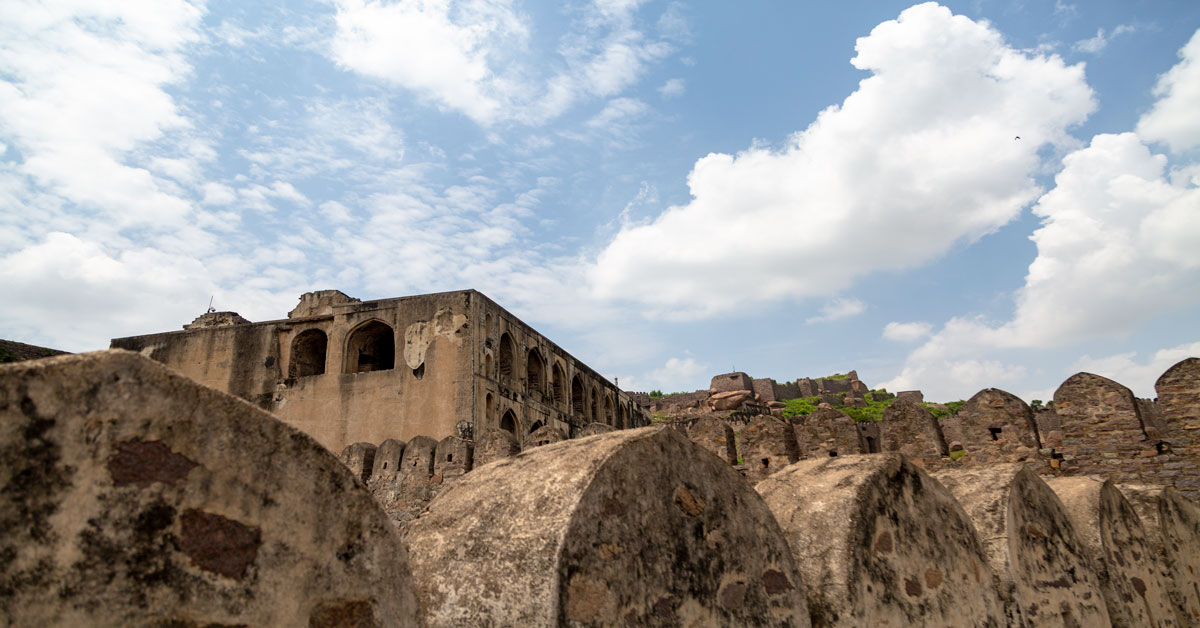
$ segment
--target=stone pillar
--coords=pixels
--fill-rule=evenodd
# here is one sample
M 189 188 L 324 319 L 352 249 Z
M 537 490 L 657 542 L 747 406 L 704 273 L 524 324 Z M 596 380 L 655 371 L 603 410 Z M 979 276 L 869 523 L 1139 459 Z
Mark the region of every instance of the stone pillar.
M 107 351 L 0 367 L 0 474 L 6 485 L 0 496 L 0 575 L 3 624 L 17 626 L 331 626 L 335 625 L 416 626 L 417 603 L 404 547 L 377 504 L 338 459 L 315 440 L 239 399 L 200 385 L 140 355 L 124 351 Z
M 429 628 L 468 626 L 809 626 L 802 582 L 777 523 L 761 499 L 731 467 L 670 428 L 652 427 L 618 431 L 531 450 L 506 462 L 477 468 L 442 493 L 408 532 L 424 623 Z
M 965 512 L 944 487 L 898 453 L 844 456 L 798 461 L 755 486 L 780 522 L 808 587 L 810 609 L 814 626 L 844 627 L 891 626 L 1001 627 L 1004 613 L 984 551 Z
M 997 588 L 1005 603 L 1008 626 L 1053 627 L 1109 626 L 1109 617 L 1091 559 L 1078 537 L 1065 508 L 1057 496 L 1031 468 L 1018 462 L 979 468 L 947 470 L 934 475 L 949 490 L 964 508 L 982 539 L 989 563 L 998 581 Z

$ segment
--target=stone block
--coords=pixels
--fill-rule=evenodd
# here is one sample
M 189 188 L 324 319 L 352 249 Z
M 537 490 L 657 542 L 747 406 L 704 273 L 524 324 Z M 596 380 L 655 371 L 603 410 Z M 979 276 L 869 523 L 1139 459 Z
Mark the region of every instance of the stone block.
M 709 391 L 712 393 L 719 393 L 732 391 L 753 390 L 752 379 L 746 373 L 740 372 L 733 372 L 725 374 L 714 376 L 711 381 Z
M 330 617 L 358 617 L 376 626 L 416 626 L 417 604 L 405 549 L 377 504 L 339 459 L 308 436 L 243 401 L 198 384 L 140 355 L 123 351 L 107 351 L 0 367 L 0 477 L 6 478 L 0 498 L 0 613 L 4 626 L 324 626 Z
M 1009 626 L 1049 626 L 1065 628 L 1109 625 L 1108 612 L 1101 593 L 1098 576 L 1091 567 L 1091 559 L 1075 532 L 1065 507 L 1053 491 L 1028 467 L 1019 462 L 979 468 L 946 470 L 934 474 L 964 508 L 982 539 L 989 563 L 998 581 L 997 588 L 1004 602 Z
M 1063 502 L 1080 539 L 1090 555 L 1094 557 L 1094 565 L 1113 626 L 1177 626 L 1175 611 L 1146 531 L 1135 509 L 1111 481 L 1102 481 L 1088 477 L 1057 477 L 1046 481 Z
M 808 587 L 809 605 L 814 626 L 1002 626 L 1004 612 L 984 550 L 965 512 L 945 488 L 899 454 L 845 456 L 799 461 L 756 485 L 782 527 Z
M 424 623 L 429 628 L 468 626 L 809 626 L 804 585 L 779 527 L 766 505 L 731 467 L 668 427 L 651 427 L 610 433 L 552 444 L 476 469 L 441 494 L 407 533 Z

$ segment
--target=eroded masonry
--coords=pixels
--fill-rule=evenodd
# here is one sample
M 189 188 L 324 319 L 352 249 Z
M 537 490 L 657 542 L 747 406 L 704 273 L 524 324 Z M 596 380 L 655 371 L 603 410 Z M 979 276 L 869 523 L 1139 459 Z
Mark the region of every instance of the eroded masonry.
M 470 290 L 362 302 L 333 289 L 302 294 L 299 305 L 283 320 L 251 322 L 232 312 L 207 312 L 180 331 L 114 339 L 110 346 L 139 352 L 207 386 L 241 397 L 309 434 L 334 452 L 359 441 L 378 443 L 390 438 L 407 440 L 419 435 L 438 439 L 467 430 L 481 433 L 492 426 L 510 432 L 521 445 L 541 427 L 554 428 L 569 436 L 577 436 L 586 425 L 597 422 L 618 429 L 646 424 L 649 418 L 615 385 L 479 292 Z

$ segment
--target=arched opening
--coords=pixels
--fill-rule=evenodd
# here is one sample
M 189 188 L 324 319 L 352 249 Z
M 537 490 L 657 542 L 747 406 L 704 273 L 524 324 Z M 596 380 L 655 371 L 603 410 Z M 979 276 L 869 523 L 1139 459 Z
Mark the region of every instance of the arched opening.
M 506 333 L 500 337 L 499 356 L 499 379 L 510 384 L 513 373 L 514 343 L 510 335 Z
M 529 434 L 534 432 L 538 429 L 544 426 L 543 422 L 539 421 L 532 424 L 529 430 Z
M 484 332 L 484 338 L 489 337 L 492 327 L 492 321 L 493 321 L 491 313 L 487 313 L 485 317 Z
M 616 428 L 616 421 L 614 411 L 614 404 L 611 395 L 605 395 L 605 423 Z
M 582 384 L 578 375 L 573 377 L 571 387 L 571 398 L 572 412 L 576 415 L 582 417 L 584 413 L 584 393 Z
M 484 369 L 483 376 L 490 378 L 494 378 L 493 365 L 493 360 L 492 355 L 489 353 L 485 354 L 484 361 Z
M 355 329 L 349 337 L 346 346 L 346 362 L 345 373 L 358 373 L 394 369 L 395 351 L 394 333 L 389 325 L 376 320 L 367 323 Z
M 500 428 L 511 433 L 516 434 L 516 430 L 517 422 L 515 414 L 510 408 L 504 414 L 499 425 Z
M 556 405 L 562 404 L 565 400 L 564 391 L 564 385 L 565 375 L 561 367 L 557 363 L 553 365 L 552 374 L 552 382 L 551 387 L 552 403 Z
M 591 392 L 590 413 L 589 417 L 592 422 L 600 422 L 598 392 L 594 387 Z
M 623 404 L 619 404 L 617 407 L 617 420 L 616 427 L 619 429 L 624 429 L 627 425 L 627 415 L 626 406 Z
M 485 417 L 489 422 L 494 419 L 495 411 L 493 394 L 489 392 L 485 398 Z
M 325 333 L 318 329 L 309 329 L 297 335 L 293 340 L 291 347 L 289 370 L 289 377 L 301 377 L 324 374 L 326 369 L 327 337 Z
M 867 447 L 867 453 L 880 453 L 880 448 L 877 439 L 871 436 L 866 436 L 865 439 Z
M 542 394 L 545 388 L 543 380 L 544 366 L 540 353 L 537 348 L 531 348 L 527 354 L 526 367 L 526 374 L 527 388 L 528 392 Z

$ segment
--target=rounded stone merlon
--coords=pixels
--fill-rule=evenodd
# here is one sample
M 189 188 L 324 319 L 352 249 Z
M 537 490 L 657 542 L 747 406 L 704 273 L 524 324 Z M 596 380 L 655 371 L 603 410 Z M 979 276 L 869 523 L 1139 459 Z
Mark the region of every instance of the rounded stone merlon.
M 401 463 L 406 444 L 403 440 L 393 439 L 386 439 L 376 450 L 369 483 L 371 487 L 390 485 L 396 478 L 401 468 Z
M 115 350 L 0 367 L 0 477 L 8 478 L 0 502 L 0 555 L 8 557 L 0 567 L 0 608 L 11 625 L 52 626 L 237 625 L 320 625 L 329 612 L 348 609 L 379 626 L 415 626 L 417 605 L 405 549 L 380 508 L 341 462 L 313 439 L 241 400 L 205 387 L 135 353 Z
M 399 475 L 399 481 L 403 484 L 423 484 L 429 480 L 433 473 L 438 442 L 427 436 L 416 436 L 408 441 L 401 459 L 401 471 Z
M 706 416 L 700 418 L 688 428 L 687 435 L 694 442 L 703 448 L 713 453 L 730 464 L 736 464 L 739 456 L 736 447 L 736 439 L 733 429 L 728 423 L 713 416 Z
M 774 417 L 759 415 L 752 420 L 738 432 L 737 453 L 745 467 L 746 477 L 753 483 L 765 478 L 800 459 L 800 447 L 793 427 L 790 423 Z
M 1164 560 L 1165 578 L 1169 585 L 1172 599 L 1183 625 L 1200 625 L 1200 506 L 1183 496 L 1173 488 L 1145 485 L 1119 485 L 1120 489 L 1141 516 L 1150 543 Z
M 964 510 L 940 483 L 900 455 L 895 453 L 830 457 L 797 462 L 756 485 L 784 530 L 808 589 L 813 626 L 1003 626 L 1004 612 L 984 550 Z
M 407 533 L 425 625 L 432 627 L 453 626 L 809 626 L 804 587 L 780 528 L 761 499 L 730 466 L 667 427 L 652 427 L 608 433 L 546 445 L 475 469 L 438 496 Z
M 373 469 L 377 447 L 373 443 L 358 442 L 345 446 L 340 455 L 340 459 L 351 471 L 355 476 L 365 483 L 370 479 Z
M 1064 504 L 1082 543 L 1094 560 L 1094 566 L 1113 626 L 1174 626 L 1178 624 L 1167 586 L 1162 577 L 1163 565 L 1155 554 L 1136 510 L 1111 481 L 1102 481 L 1088 476 L 1050 478 L 1046 480 Z
M 1019 462 L 966 469 L 945 470 L 934 475 L 954 496 L 964 508 L 982 539 L 1011 626 L 1050 626 L 1068 628 L 1080 626 L 1108 626 L 1110 621 L 1100 588 L 1099 579 L 1062 503 L 1056 495 L 1032 469 Z
M 474 464 L 476 468 L 497 460 L 510 457 L 520 453 L 521 449 L 516 437 L 512 432 L 496 427 L 490 427 L 485 429 L 475 442 L 474 453 Z
M 545 425 L 536 429 L 526 436 L 525 441 L 525 448 L 531 448 L 546 445 L 565 440 L 567 440 L 567 435 L 558 427 L 551 425 Z

